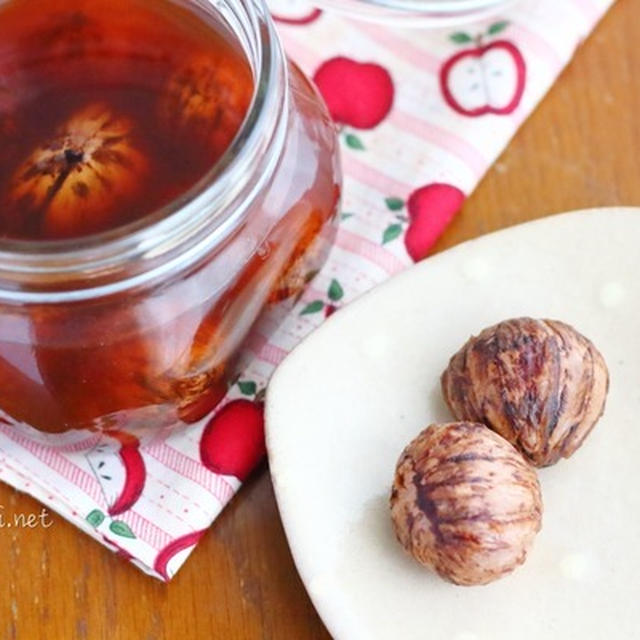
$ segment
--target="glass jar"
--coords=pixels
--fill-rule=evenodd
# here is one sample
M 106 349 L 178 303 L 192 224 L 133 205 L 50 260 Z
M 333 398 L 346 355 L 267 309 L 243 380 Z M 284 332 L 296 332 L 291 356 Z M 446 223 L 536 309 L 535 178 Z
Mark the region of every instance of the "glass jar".
M 392 23 L 400 26 L 426 28 L 443 28 L 480 20 L 487 18 L 515 3 L 518 0 L 316 0 L 315 4 L 323 8 L 343 13 L 352 17 L 388 24 Z
M 225 394 L 240 345 L 264 307 L 295 297 L 322 263 L 334 234 L 341 181 L 335 130 L 319 94 L 297 68 L 287 62 L 263 0 L 175 0 L 197 11 L 204 20 L 225 21 L 243 48 L 254 74 L 255 92 L 249 111 L 234 141 L 203 181 L 168 207 L 127 226 L 80 239 L 45 242 L 0 240 L 0 419 L 9 423 L 20 422 L 50 433 L 79 429 L 163 427 L 197 420 L 205 416 Z

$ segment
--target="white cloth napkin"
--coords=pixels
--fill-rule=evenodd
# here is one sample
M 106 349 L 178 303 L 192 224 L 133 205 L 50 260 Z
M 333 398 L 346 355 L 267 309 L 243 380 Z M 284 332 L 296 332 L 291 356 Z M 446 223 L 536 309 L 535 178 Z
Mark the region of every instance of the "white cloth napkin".
M 292 312 L 272 311 L 254 329 L 244 352 L 245 371 L 214 417 L 177 432 L 160 434 L 142 442 L 118 431 L 110 434 L 73 433 L 52 439 L 21 424 L 0 421 L 0 480 L 30 494 L 98 540 L 159 579 L 170 580 L 263 453 L 261 404 L 257 401 L 275 367 L 300 340 L 340 307 L 424 256 L 518 128 L 549 89 L 584 37 L 591 31 L 613 0 L 527 0 L 487 23 L 440 31 L 405 30 L 355 21 L 315 9 L 297 0 L 273 0 L 285 46 L 291 58 L 316 80 L 340 126 L 345 175 L 343 212 L 335 246 L 325 266 Z

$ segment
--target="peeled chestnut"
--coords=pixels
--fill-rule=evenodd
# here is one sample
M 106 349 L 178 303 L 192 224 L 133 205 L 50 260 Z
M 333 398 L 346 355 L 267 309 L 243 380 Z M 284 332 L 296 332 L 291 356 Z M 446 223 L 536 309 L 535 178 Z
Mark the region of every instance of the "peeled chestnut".
M 108 106 L 98 103 L 90 105 L 74 114 L 51 138 L 35 149 L 13 174 L 9 189 L 9 199 L 4 215 L 12 215 L 15 219 L 11 225 L 18 228 L 39 229 L 48 237 L 62 237 L 86 234 L 108 226 L 109 215 L 130 205 L 144 185 L 144 178 L 148 171 L 148 159 L 135 145 L 132 138 L 133 124 L 127 117 L 116 115 Z
M 554 464 L 562 457 L 568 458 L 579 448 L 604 411 L 609 379 L 607 367 L 603 357 L 590 341 L 570 326 L 558 321 L 521 318 L 505 321 L 484 330 L 476 337 L 472 337 L 452 359 L 442 376 L 442 388 L 446 401 L 457 419 L 484 423 L 517 447 L 529 461 L 540 467 Z
M 159 120 L 177 133 L 197 136 L 212 145 L 213 149 L 220 153 L 226 149 L 239 129 L 252 98 L 253 82 L 249 68 L 239 65 L 233 58 L 222 55 L 216 60 L 204 55 L 193 57 L 173 73 L 168 82 L 165 93 L 159 104 Z
M 436 571 L 442 578 L 459 585 L 479 585 L 491 582 L 509 573 L 523 563 L 537 533 L 541 529 L 542 501 L 536 472 L 513 446 L 483 425 L 468 422 L 431 425 L 408 445 L 398 461 L 390 501 L 392 518 L 397 538 L 406 550 L 421 564 Z

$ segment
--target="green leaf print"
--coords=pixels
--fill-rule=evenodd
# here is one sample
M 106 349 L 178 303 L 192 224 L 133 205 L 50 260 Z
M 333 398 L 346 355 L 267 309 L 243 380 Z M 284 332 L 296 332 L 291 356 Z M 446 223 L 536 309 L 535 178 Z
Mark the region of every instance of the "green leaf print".
M 337 280 L 333 279 L 328 290 L 328 296 L 331 301 L 335 302 L 339 301 L 343 298 L 344 294 L 344 290 L 340 284 Z
M 122 521 L 114 520 L 109 526 L 110 531 L 118 536 L 133 539 L 137 538 L 128 525 Z
M 348 147 L 354 150 L 364 150 L 365 146 L 359 137 L 354 134 L 347 134 L 345 137 L 345 141 Z
M 257 386 L 255 382 L 251 381 L 239 381 L 238 386 L 243 395 L 250 396 L 255 395 L 257 390 Z
M 324 306 L 324 302 L 321 300 L 315 300 L 307 305 L 301 312 L 300 315 L 308 315 L 312 314 L 317 313 L 323 310 Z
M 404 201 L 400 198 L 396 197 L 387 197 L 385 201 L 387 208 L 392 211 L 399 211 L 403 209 L 405 205 Z
M 86 516 L 86 520 L 92 527 L 97 528 L 104 522 L 106 516 L 103 512 L 98 509 L 95 509 Z
M 401 235 L 403 229 L 401 224 L 393 224 L 388 226 L 383 235 L 383 244 L 386 244 L 394 240 Z
M 468 34 L 464 32 L 457 32 L 450 35 L 450 40 L 457 44 L 464 44 L 473 42 L 473 38 Z
M 509 25 L 509 21 L 501 21 L 493 24 L 489 27 L 487 33 L 492 36 L 500 33 L 506 29 Z

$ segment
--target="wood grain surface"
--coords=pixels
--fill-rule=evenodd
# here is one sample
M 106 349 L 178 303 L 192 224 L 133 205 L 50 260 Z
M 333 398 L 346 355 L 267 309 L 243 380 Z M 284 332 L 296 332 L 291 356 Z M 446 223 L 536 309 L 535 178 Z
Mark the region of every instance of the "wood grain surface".
M 0 639 L 97 640 L 215 639 L 236 640 L 317 640 L 329 637 L 305 593 L 290 556 L 274 500 L 267 469 L 263 465 L 223 513 L 173 582 L 167 586 L 145 576 L 52 513 L 49 527 L 0 529 L 0 556 L 3 570 L 0 585 Z M 486 232 L 563 210 L 606 205 L 640 205 L 640 92 L 636 86 L 640 73 L 640 7 L 637 0 L 620 0 L 585 44 L 545 101 L 529 119 L 438 244 L 438 251 Z M 0 506 L 6 520 L 18 513 L 41 513 L 40 504 L 0 484 Z

